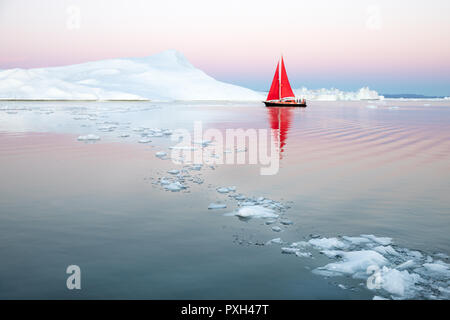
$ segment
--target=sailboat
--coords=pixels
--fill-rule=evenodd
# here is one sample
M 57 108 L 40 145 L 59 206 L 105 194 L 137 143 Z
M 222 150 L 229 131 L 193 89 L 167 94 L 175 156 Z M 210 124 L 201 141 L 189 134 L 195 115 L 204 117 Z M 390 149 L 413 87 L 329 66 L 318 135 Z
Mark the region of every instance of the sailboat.
M 306 103 L 305 99 L 297 99 L 294 94 L 290 85 L 287 75 L 284 63 L 283 57 L 282 55 L 277 65 L 277 66 L 273 80 L 266 101 L 263 101 L 267 107 L 306 107 Z

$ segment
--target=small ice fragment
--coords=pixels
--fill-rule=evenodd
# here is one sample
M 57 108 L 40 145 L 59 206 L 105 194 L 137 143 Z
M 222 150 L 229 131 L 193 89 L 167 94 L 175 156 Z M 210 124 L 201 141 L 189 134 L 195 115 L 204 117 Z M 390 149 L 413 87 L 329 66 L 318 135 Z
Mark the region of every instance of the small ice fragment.
M 281 219 L 280 222 L 281 224 L 286 225 L 291 225 L 294 223 L 290 220 L 286 219 Z
M 272 239 L 265 243 L 268 244 L 273 244 L 271 243 L 278 244 L 282 244 L 283 242 L 281 238 L 276 238 Z
M 335 251 L 331 250 L 324 250 L 323 253 L 330 258 L 335 257 L 342 257 L 342 260 L 338 262 L 328 264 L 322 267 L 317 268 L 313 271 L 315 273 L 327 276 L 335 276 L 347 274 L 355 276 L 362 274 L 366 275 L 366 271 L 369 266 L 376 266 L 380 267 L 385 265 L 389 262 L 384 257 L 377 252 L 372 250 L 350 251 L 348 252 L 339 250 Z
M 347 289 L 345 285 L 341 284 L 338 284 L 338 287 L 344 290 Z
M 157 151 L 155 155 L 157 155 L 155 156 L 161 158 L 167 156 L 167 153 L 163 151 L 159 151 L 158 153 Z
M 250 201 L 243 201 L 245 202 L 241 202 L 240 201 L 239 206 L 253 206 L 257 204 L 256 202 Z
M 377 295 L 373 297 L 373 300 L 389 300 L 389 299 L 379 296 L 377 296 Z
M 148 138 L 143 138 L 137 141 L 140 143 L 148 143 L 152 141 Z
M 450 274 L 449 265 L 442 263 L 426 263 L 422 265 L 426 268 L 427 272 L 428 271 L 435 274 L 440 274 L 445 276 L 450 277 Z
M 184 185 L 177 181 L 178 182 L 169 183 L 169 184 L 164 186 L 165 189 L 174 192 L 176 192 L 186 188 Z
M 283 230 L 278 226 L 273 226 L 272 229 L 272 231 L 277 232 L 279 232 Z
M 313 255 L 309 252 L 304 252 L 299 251 L 295 252 L 296 256 L 301 257 L 310 257 Z
M 241 208 L 236 212 L 233 214 L 235 215 L 242 218 L 277 218 L 278 216 L 273 210 L 259 206 L 246 206 Z
M 170 174 L 175 175 L 180 173 L 180 171 L 175 169 L 171 169 L 173 170 L 166 171 Z
M 231 191 L 227 188 L 225 187 L 221 187 L 216 189 L 218 191 L 216 192 L 223 193 L 227 193 Z
M 373 235 L 361 235 L 361 237 L 366 238 L 372 241 L 385 246 L 391 244 L 392 242 L 392 238 L 386 237 L 377 237 Z
M 401 270 L 410 268 L 416 265 L 416 264 L 413 260 L 409 260 L 397 266 L 396 269 Z
M 374 250 L 384 255 L 392 255 L 397 256 L 400 254 L 397 251 L 390 246 L 378 246 L 373 249 Z
M 300 250 L 298 248 L 286 247 L 282 247 L 281 249 L 282 253 L 289 254 L 294 254 Z
M 374 105 L 367 105 L 366 108 L 373 109 L 377 109 L 378 107 Z
M 232 192 L 236 191 L 236 187 L 234 186 L 230 186 L 229 188 L 228 186 L 228 190 Z
M 267 225 L 268 225 L 272 224 L 276 222 L 276 220 L 274 220 L 270 219 L 272 220 L 268 220 L 264 223 Z
M 83 135 L 78 137 L 78 140 L 81 141 L 93 141 L 100 140 L 100 137 L 96 135 L 92 134 L 87 134 L 89 135 Z
M 307 242 L 317 248 L 322 249 L 330 249 L 337 248 L 341 249 L 347 247 L 347 245 L 341 241 L 336 238 L 319 238 L 321 239 L 315 238 L 317 239 L 311 239 Z
M 123 133 L 125 134 L 120 134 L 119 137 L 121 138 L 125 138 L 131 136 L 129 134 Z
M 227 207 L 227 205 L 222 203 L 211 203 L 208 207 L 208 209 L 223 209 Z
M 345 240 L 350 242 L 355 245 L 361 245 L 367 243 L 371 242 L 370 241 L 369 239 L 362 237 L 355 237 L 343 236 L 342 238 Z

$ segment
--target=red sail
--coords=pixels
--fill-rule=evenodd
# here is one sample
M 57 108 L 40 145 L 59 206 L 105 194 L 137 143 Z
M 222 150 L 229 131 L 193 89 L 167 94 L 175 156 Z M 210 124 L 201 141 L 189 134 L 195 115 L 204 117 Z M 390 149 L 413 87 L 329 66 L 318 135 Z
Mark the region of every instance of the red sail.
M 267 99 L 268 101 L 271 100 L 279 100 L 280 98 L 279 76 L 279 64 L 278 62 L 275 74 L 271 85 Z
M 267 100 L 280 100 L 284 98 L 295 98 L 295 94 L 293 92 L 288 79 L 284 63 L 283 58 L 281 58 L 281 67 L 280 62 L 278 63 L 272 83 L 268 95 Z
M 283 58 L 281 58 L 281 98 L 283 98 L 290 97 L 295 98 L 295 94 L 293 92 L 288 79 L 285 67 Z

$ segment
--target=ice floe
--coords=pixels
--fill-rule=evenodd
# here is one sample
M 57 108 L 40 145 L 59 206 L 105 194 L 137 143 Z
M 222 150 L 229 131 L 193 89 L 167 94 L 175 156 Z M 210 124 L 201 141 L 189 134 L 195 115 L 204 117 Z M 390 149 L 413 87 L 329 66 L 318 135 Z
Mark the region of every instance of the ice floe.
M 227 205 L 223 203 L 211 203 L 208 207 L 208 209 L 223 209 L 227 207 Z
M 83 135 L 78 137 L 77 140 L 82 141 L 95 141 L 100 140 L 100 136 L 92 134 L 87 134 L 89 135 Z
M 418 251 L 399 247 L 394 244 L 391 237 L 379 237 L 372 235 L 361 235 L 359 236 L 347 236 L 327 238 L 321 237 L 293 243 L 285 243 L 281 249 L 282 253 L 294 254 L 299 257 L 313 257 L 314 252 L 321 253 L 333 261 L 322 266 L 317 267 L 311 272 L 325 277 L 348 276 L 362 281 L 362 285 L 376 293 L 374 299 L 450 299 L 450 293 L 449 287 L 450 281 L 450 265 L 446 262 L 439 260 L 439 256 L 445 258 L 445 254 L 439 253 L 426 255 Z
M 279 215 L 275 213 L 275 211 L 271 209 L 263 207 L 263 206 L 256 205 L 254 206 L 248 206 L 242 207 L 231 213 L 227 214 L 228 215 L 233 215 L 242 218 L 250 219 L 251 218 L 278 218 Z

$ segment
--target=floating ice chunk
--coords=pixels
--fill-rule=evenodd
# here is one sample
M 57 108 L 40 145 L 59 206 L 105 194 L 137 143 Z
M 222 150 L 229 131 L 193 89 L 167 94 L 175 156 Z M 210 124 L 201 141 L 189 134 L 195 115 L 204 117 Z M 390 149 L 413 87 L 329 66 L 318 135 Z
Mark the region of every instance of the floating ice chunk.
M 417 274 L 412 273 L 411 275 L 407 270 L 400 271 L 395 269 L 391 269 L 385 266 L 384 265 L 380 272 L 381 276 L 381 280 L 382 288 L 392 294 L 402 298 L 407 298 L 412 296 L 415 284 L 423 279 Z
M 175 175 L 180 173 L 180 171 L 175 169 L 171 169 L 173 170 L 166 171 L 170 174 Z
M 344 274 L 352 275 L 360 278 L 366 276 L 366 271 L 369 266 L 376 266 L 380 267 L 385 265 L 388 263 L 387 259 L 377 252 L 372 250 L 349 251 L 349 252 L 340 250 L 334 251 L 327 250 L 322 252 L 329 257 L 342 257 L 342 261 L 327 264 L 325 266 L 316 268 L 313 272 L 327 276 L 346 275 Z
M 125 133 L 124 134 L 120 134 L 119 137 L 122 138 L 126 138 L 130 136 L 129 134 Z
M 172 181 L 164 177 L 160 178 L 160 181 L 159 181 L 161 185 L 169 185 Z
M 148 143 L 152 141 L 153 140 L 151 140 L 148 138 L 143 138 L 137 141 L 140 143 Z
M 227 188 L 225 187 L 219 187 L 221 188 L 217 188 L 216 191 L 220 193 L 227 193 L 231 191 Z
M 203 147 L 206 147 L 210 145 L 213 141 L 211 140 L 203 140 L 201 141 L 193 141 L 193 144 L 200 145 Z
M 211 203 L 208 207 L 208 209 L 223 209 L 227 207 L 227 205 L 222 203 Z
M 269 244 L 283 244 L 283 242 L 281 238 L 275 238 L 273 239 L 272 239 L 265 243 L 268 245 Z
M 278 226 L 273 226 L 272 229 L 272 231 L 277 232 L 279 232 L 283 230 Z
M 237 194 L 234 198 L 239 201 L 247 199 L 246 198 L 244 195 L 240 194 L 238 195 Z
M 338 287 L 344 290 L 348 288 L 346 286 L 342 284 L 338 284 Z
M 390 255 L 399 256 L 399 254 L 395 249 L 390 246 L 378 246 L 372 249 L 382 254 L 383 255 Z
M 366 238 L 374 242 L 385 246 L 391 244 L 392 242 L 392 238 L 386 237 L 377 237 L 373 235 L 361 235 L 361 237 Z
M 377 295 L 373 297 L 373 300 L 389 300 L 389 299 L 379 296 L 377 296 Z
M 191 165 L 193 166 L 189 167 L 190 170 L 199 171 L 202 169 L 202 165 L 200 164 L 194 164 L 196 165 Z
M 110 132 L 115 130 L 116 128 L 116 126 L 111 125 L 109 126 L 102 126 L 98 128 L 99 131 L 106 132 Z
M 308 242 L 304 241 L 299 241 L 297 242 L 293 242 L 291 245 L 291 247 L 308 247 L 311 245 Z
M 296 256 L 301 257 L 310 257 L 313 255 L 309 252 L 303 252 L 299 250 L 300 251 L 296 251 L 295 254 Z
M 417 265 L 416 264 L 413 260 L 407 260 L 407 261 L 397 266 L 396 269 L 401 270 L 411 268 Z
M 291 225 L 294 223 L 290 220 L 286 219 L 281 219 L 280 222 L 281 224 L 286 225 Z
M 167 153 L 163 151 L 158 151 L 160 152 L 156 152 L 155 156 L 161 158 L 166 157 L 167 155 Z
M 287 247 L 282 247 L 281 249 L 282 253 L 289 254 L 295 254 L 299 251 L 301 250 L 299 248 Z
M 250 201 L 242 201 L 244 202 L 240 202 L 239 205 L 240 206 L 253 206 L 257 204 L 256 202 Z
M 96 135 L 92 134 L 87 134 L 89 135 L 83 135 L 78 137 L 78 140 L 81 141 L 93 141 L 100 140 L 100 137 Z
M 260 206 L 247 206 L 240 208 L 232 214 L 237 216 L 241 218 L 276 218 L 279 216 L 271 209 L 270 209 Z
M 169 149 L 178 150 L 180 150 L 193 151 L 197 149 L 191 146 L 170 146 Z
M 347 247 L 347 245 L 341 241 L 336 238 L 317 238 L 315 239 L 309 239 L 308 243 L 319 249 L 334 249 L 336 248 L 341 249 Z
M 343 236 L 342 238 L 347 241 L 350 242 L 355 245 L 360 245 L 372 242 L 368 239 L 363 237 L 355 237 Z
M 274 220 L 270 219 L 272 220 L 268 220 L 264 223 L 267 225 L 268 225 L 272 224 L 276 222 L 276 220 Z
M 449 265 L 444 263 L 426 263 L 422 265 L 424 266 L 423 267 L 433 275 L 435 276 L 437 275 L 441 276 L 450 277 L 450 272 Z
M 165 189 L 174 192 L 176 192 L 186 188 L 183 184 L 177 181 L 168 184 L 164 186 Z
M 413 250 L 407 250 L 406 248 L 407 255 L 416 259 L 417 260 L 422 258 L 423 256 L 421 252 Z

